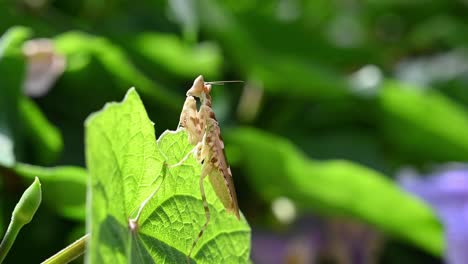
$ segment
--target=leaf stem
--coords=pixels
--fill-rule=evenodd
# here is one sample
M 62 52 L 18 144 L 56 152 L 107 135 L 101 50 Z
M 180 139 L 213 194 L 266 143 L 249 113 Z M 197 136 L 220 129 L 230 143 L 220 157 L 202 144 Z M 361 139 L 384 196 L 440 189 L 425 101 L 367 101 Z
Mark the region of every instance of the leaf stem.
M 87 234 L 82 237 L 57 253 L 43 262 L 41 263 L 44 264 L 61 264 L 68 263 L 80 256 L 85 252 L 87 242 L 88 242 L 90 236 L 91 235 Z

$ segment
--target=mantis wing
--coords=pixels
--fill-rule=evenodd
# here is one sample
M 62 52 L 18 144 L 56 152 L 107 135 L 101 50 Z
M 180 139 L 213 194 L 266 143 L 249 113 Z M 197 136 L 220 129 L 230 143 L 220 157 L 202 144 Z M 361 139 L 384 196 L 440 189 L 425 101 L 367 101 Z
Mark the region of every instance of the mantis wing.
M 210 184 L 211 183 L 216 194 L 221 201 L 228 212 L 233 213 L 240 220 L 239 209 L 238 207 L 236 193 L 232 177 L 229 167 L 227 167 L 226 174 L 221 172 L 221 170 L 214 168 L 209 175 Z

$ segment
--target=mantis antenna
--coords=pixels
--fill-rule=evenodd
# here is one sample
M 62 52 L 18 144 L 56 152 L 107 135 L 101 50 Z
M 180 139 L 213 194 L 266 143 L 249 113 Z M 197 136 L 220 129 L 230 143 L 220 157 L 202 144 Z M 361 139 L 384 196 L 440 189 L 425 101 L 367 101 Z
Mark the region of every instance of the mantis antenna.
M 226 83 L 242 83 L 245 81 L 239 80 L 230 80 L 228 81 L 216 81 L 208 82 L 204 82 L 206 86 L 207 85 L 224 85 Z

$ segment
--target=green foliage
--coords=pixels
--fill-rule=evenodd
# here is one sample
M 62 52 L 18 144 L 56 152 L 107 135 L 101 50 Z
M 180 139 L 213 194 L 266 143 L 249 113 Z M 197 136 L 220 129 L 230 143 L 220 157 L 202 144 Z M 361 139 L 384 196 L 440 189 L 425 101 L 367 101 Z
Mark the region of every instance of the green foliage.
M 26 97 L 21 97 L 19 103 L 19 108 L 21 120 L 22 120 L 25 132 L 25 137 L 30 140 L 31 145 L 33 149 L 34 157 L 40 164 L 49 164 L 57 160 L 63 148 L 63 143 L 60 131 L 48 121 L 37 105 L 33 101 Z
M 222 59 L 219 48 L 213 43 L 202 43 L 194 47 L 183 42 L 177 35 L 150 33 L 143 33 L 136 35 L 134 40 L 128 44 L 135 52 L 140 54 L 155 64 L 160 66 L 170 72 L 189 79 L 203 71 L 205 76 L 211 79 L 215 78 L 219 76 Z
M 12 166 L 15 161 L 14 145 L 16 140 L 21 136 L 18 135 L 19 129 L 17 121 L 18 117 L 18 108 L 25 68 L 24 58 L 18 56 L 21 44 L 29 35 L 29 30 L 20 27 L 10 29 L 6 34 L 1 37 L 0 42 L 0 77 L 0 81 L 0 165 L 7 166 Z
M 20 223 L 20 225 L 26 225 L 32 221 L 33 217 L 40 205 L 42 200 L 42 195 L 41 184 L 38 178 L 36 177 L 33 182 L 25 191 L 21 197 L 14 210 L 12 214 L 12 221 L 16 221 Z
M 39 179 L 35 178 L 34 182 L 26 189 L 18 202 L 15 207 L 13 211 L 10 223 L 0 245 L 0 263 L 2 263 L 5 257 L 14 243 L 17 236 L 22 227 L 27 224 L 30 223 L 41 203 L 42 198 L 42 194 L 41 185 Z
M 61 215 L 68 218 L 78 220 L 85 220 L 86 185 L 87 173 L 85 169 L 77 167 L 67 166 L 62 166 L 47 168 L 19 163 L 14 167 L 14 171 L 19 175 L 28 183 L 36 177 L 38 177 L 42 183 L 44 201 L 47 205 L 55 210 Z
M 178 109 L 178 97 L 141 73 L 131 62 L 125 53 L 117 46 L 106 39 L 101 37 L 97 37 L 83 33 L 77 32 L 69 32 L 55 38 L 55 44 L 59 52 L 71 57 L 71 70 L 76 69 L 76 67 L 86 67 L 86 62 L 91 57 L 99 61 L 112 78 L 119 88 L 125 90 L 131 86 L 137 86 L 142 94 L 167 107 L 173 109 Z
M 198 184 L 200 172 L 200 166 L 192 157 L 179 167 L 168 169 L 167 165 L 178 163 L 193 147 L 188 142 L 186 133 L 182 131 L 164 133 L 156 142 L 153 126 L 135 90 L 131 89 L 121 104 L 110 103 L 101 111 L 90 116 L 86 123 L 86 154 L 90 177 L 91 201 L 89 209 L 92 217 L 88 219 L 89 231 L 92 235 L 88 250 L 88 260 L 92 262 L 105 263 L 145 263 L 154 262 L 183 263 L 193 242 L 205 221 L 205 217 Z M 212 213 L 211 223 L 195 249 L 193 257 L 197 263 L 247 263 L 250 251 L 250 229 L 245 220 L 239 221 L 232 215 L 228 214 L 210 186 L 207 190 L 207 199 Z M 140 204 L 156 190 L 160 186 L 159 190 L 144 208 L 136 230 L 129 229 L 129 219 L 135 217 Z
M 21 45 L 27 38 L 31 36 L 31 32 L 29 28 L 17 26 L 11 28 L 3 35 L 1 39 L 0 52 L 2 58 L 8 56 L 13 56 L 21 54 Z
M 0 165 L 8 167 L 13 167 L 15 160 L 15 154 L 22 158 L 25 154 L 27 145 L 31 144 L 33 150 L 32 154 L 36 156 L 38 162 L 43 164 L 50 163 L 56 160 L 63 147 L 63 143 L 60 133 L 47 119 L 33 101 L 27 98 L 22 95 L 23 83 L 25 76 L 26 61 L 21 52 L 22 43 L 30 37 L 31 33 L 29 29 L 22 27 L 17 27 L 9 30 L 0 40 L 0 73 L 1 77 L 0 90 Z
M 435 90 L 426 90 L 414 86 L 393 81 L 383 85 L 379 101 L 382 112 L 382 117 L 380 121 L 382 131 L 395 148 L 405 157 L 410 160 L 432 160 L 441 161 L 445 160 L 462 161 L 468 160 L 468 139 L 460 131 L 468 131 L 468 111 L 464 106 L 453 102 Z
M 84 120 L 106 102 L 120 100 L 130 87 L 136 87 L 149 115 L 157 121 L 157 133 L 176 127 L 186 90 L 197 75 L 203 74 L 206 81 L 244 79 L 245 86 L 238 84 L 213 88 L 213 105 L 223 135 L 230 131 L 226 149 L 229 154 L 240 205 L 253 228 L 273 232 L 296 230 L 293 224 L 280 223 L 271 215 L 269 203 L 281 194 L 290 197 L 299 208 L 298 218 L 312 214 L 321 223 L 337 216 L 361 220 L 392 240 L 381 248 L 382 261 L 403 263 L 406 259 L 439 256 L 443 245 L 441 228 L 428 208 L 395 186 L 400 168 L 408 166 L 421 171 L 449 161 L 468 162 L 468 143 L 464 135 L 468 127 L 467 53 L 467 5 L 460 1 L 353 1 L 327 0 L 305 1 L 250 0 L 150 1 L 110 1 L 0 1 L 0 208 L 6 212 L 11 211 L 24 188 L 38 175 L 42 183 L 44 206 L 31 226 L 31 233 L 19 241 L 32 254 L 10 253 L 12 263 L 40 262 L 51 249 L 63 247 L 74 224 L 82 226 L 85 218 L 86 176 L 92 177 L 103 187 L 95 192 L 98 200 L 113 206 L 96 213 L 97 217 L 112 217 L 107 227 L 101 218 L 96 224 L 103 232 L 96 250 L 126 253 L 127 239 L 144 249 L 139 253 L 156 258 L 148 245 L 155 241 L 155 250 L 182 261 L 204 220 L 198 185 L 198 166 L 191 158 L 180 168 L 164 169 L 164 165 L 176 163 L 188 149 L 185 134 L 164 133 L 155 146 L 154 130 L 138 105 L 145 134 L 141 141 L 135 130 L 135 112 L 118 123 L 109 116 L 130 102 L 109 107 L 92 118 L 88 129 L 96 132 L 98 120 L 106 119 L 87 152 L 95 157 L 90 164 L 91 176 L 85 171 Z M 28 62 L 20 50 L 27 39 L 49 37 L 66 60 L 66 71 L 43 97 L 29 98 L 21 93 Z M 206 252 L 219 241 L 211 238 L 224 228 L 248 230 L 245 223 L 229 222 L 232 217 L 225 215 L 210 187 L 208 197 L 213 210 L 219 211 L 195 251 L 194 259 L 203 262 L 209 254 L 218 257 L 219 252 Z M 141 203 L 160 185 L 160 191 L 145 208 L 138 236 L 129 236 L 127 222 Z M 370 85 L 361 87 L 354 82 L 368 65 L 379 73 L 360 80 Z M 105 177 L 117 176 L 116 168 L 127 168 L 124 185 Z M 245 233 L 222 237 L 242 241 L 235 245 L 249 249 Z M 120 156 L 110 164 L 108 140 L 108 136 Z M 235 128 L 243 125 L 255 126 L 265 132 Z M 117 127 L 124 126 L 134 132 L 133 139 Z M 250 118 L 238 118 L 244 111 L 250 111 Z M 151 214 L 160 216 L 158 220 L 148 221 Z M 8 221 L 0 216 L 0 228 Z M 169 208 L 174 215 L 163 218 Z M 112 233 L 122 236 L 110 241 Z M 123 187 L 128 193 L 112 190 Z M 142 185 L 133 175 L 141 175 Z M 171 209 L 176 206 L 188 214 Z M 154 157 L 142 162 L 141 157 Z
M 440 255 L 443 249 L 442 228 L 437 219 L 428 206 L 417 199 L 406 193 L 383 175 L 375 171 L 348 161 L 341 160 L 319 161 L 310 160 L 286 140 L 280 138 L 255 129 L 240 128 L 231 132 L 228 138 L 232 144 L 241 153 L 249 153 L 248 157 L 242 156 L 241 163 L 251 177 L 247 177 L 253 188 L 257 189 L 264 199 L 271 200 L 279 196 L 285 196 L 291 198 L 304 209 L 309 210 L 319 211 L 327 215 L 344 216 L 349 216 L 360 219 L 391 235 L 403 238 L 436 255 Z
M 199 13 L 200 19 L 206 30 L 220 40 L 228 51 L 233 55 L 233 59 L 239 68 L 243 69 L 245 75 L 254 80 L 261 83 L 264 87 L 274 93 L 313 98 L 318 97 L 330 98 L 347 96 L 347 82 L 338 76 L 327 67 L 320 66 L 299 56 L 265 47 L 260 44 L 266 43 L 259 38 L 272 38 L 270 43 L 278 42 L 289 38 L 283 35 L 294 28 L 283 28 L 282 33 L 266 36 L 258 33 L 267 25 L 262 25 L 262 19 L 256 19 L 247 25 L 243 24 L 216 1 L 205 0 L 200 2 Z M 209 16 L 202 14 L 210 14 Z

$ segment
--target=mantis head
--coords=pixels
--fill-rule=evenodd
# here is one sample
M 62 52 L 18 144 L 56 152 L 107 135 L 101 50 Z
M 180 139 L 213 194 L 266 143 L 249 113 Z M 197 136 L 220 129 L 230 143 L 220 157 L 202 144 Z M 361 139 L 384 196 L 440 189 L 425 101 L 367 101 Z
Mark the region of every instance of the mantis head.
M 199 98 L 205 98 L 205 96 L 210 94 L 212 86 L 213 85 L 222 85 L 226 83 L 240 83 L 244 82 L 239 80 L 225 81 L 221 81 L 205 82 L 203 76 L 199 75 L 195 80 L 191 88 L 187 91 L 186 96 L 191 96 Z
M 187 91 L 186 95 L 188 96 L 192 96 L 200 98 L 202 97 L 202 94 L 209 94 L 211 90 L 211 85 L 207 83 L 206 84 L 202 75 L 199 75 L 195 80 L 191 88 Z

